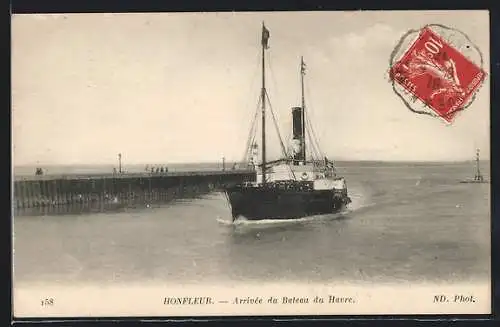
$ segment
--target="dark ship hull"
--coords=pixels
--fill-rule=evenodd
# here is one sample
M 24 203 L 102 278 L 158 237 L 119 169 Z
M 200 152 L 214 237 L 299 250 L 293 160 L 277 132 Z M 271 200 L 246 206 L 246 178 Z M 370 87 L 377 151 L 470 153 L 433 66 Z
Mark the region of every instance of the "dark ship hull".
M 254 220 L 277 219 L 283 220 L 288 219 L 297 219 L 316 215 L 337 213 L 343 210 L 351 201 L 346 192 L 331 189 L 327 190 L 315 190 L 304 185 L 294 183 L 294 185 L 279 185 L 273 184 L 245 186 L 241 185 L 230 187 L 225 190 L 231 208 L 233 220 L 241 216 L 249 220 Z

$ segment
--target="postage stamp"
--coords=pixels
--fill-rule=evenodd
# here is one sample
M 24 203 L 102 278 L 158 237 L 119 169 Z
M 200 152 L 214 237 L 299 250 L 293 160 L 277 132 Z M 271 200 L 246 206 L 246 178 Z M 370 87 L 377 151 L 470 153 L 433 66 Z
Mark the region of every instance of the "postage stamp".
M 459 31 L 440 25 L 427 25 L 419 31 L 416 39 L 408 46 L 402 47 L 401 41 L 395 52 L 402 53 L 397 60 L 393 54 L 391 61 L 390 76 L 394 89 L 412 111 L 429 114 L 440 117 L 447 123 L 452 123 L 458 112 L 468 107 L 474 101 L 474 96 L 484 81 L 486 74 L 482 67 L 482 59 L 481 52 L 469 39 L 466 35 Z M 413 31 L 406 34 L 402 40 L 415 38 Z

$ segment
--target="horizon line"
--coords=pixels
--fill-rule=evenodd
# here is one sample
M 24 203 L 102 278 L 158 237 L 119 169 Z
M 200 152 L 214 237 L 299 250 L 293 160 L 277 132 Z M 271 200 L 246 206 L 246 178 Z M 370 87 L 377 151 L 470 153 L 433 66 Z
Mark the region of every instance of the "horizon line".
M 465 159 L 457 160 L 459 159 L 447 160 L 406 160 L 402 159 L 400 160 L 386 160 L 380 159 L 376 160 L 366 159 L 340 159 L 332 161 L 336 162 L 369 162 L 392 163 L 455 163 L 468 162 L 475 161 L 475 159 Z M 115 165 L 118 163 L 105 162 L 98 163 L 94 162 L 87 162 L 85 163 L 28 163 L 15 165 L 11 163 L 11 167 L 36 166 L 70 166 L 79 165 L 83 166 L 102 165 Z M 222 164 L 221 160 L 217 161 L 180 161 L 163 163 L 159 162 L 153 163 L 142 162 L 138 162 L 126 163 L 122 162 L 122 166 L 133 165 L 145 165 L 149 166 L 154 165 L 163 165 L 202 164 Z M 245 163 L 241 161 L 226 160 L 225 163 Z M 488 159 L 480 159 L 480 161 L 490 161 L 489 157 Z

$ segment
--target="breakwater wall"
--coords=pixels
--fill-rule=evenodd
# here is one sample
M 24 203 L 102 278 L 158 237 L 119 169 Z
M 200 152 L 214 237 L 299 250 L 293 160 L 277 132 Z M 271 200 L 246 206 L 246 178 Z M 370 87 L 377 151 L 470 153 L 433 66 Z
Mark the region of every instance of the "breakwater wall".
M 129 207 L 141 207 L 168 202 L 175 199 L 191 198 L 214 191 L 220 191 L 226 185 L 255 180 L 255 172 L 251 170 L 228 170 L 221 171 L 174 172 L 160 173 L 118 174 L 80 175 L 64 175 L 59 176 L 47 175 L 22 177 L 20 176 L 14 177 L 13 194 L 14 213 L 67 213 L 83 211 L 101 211 Z

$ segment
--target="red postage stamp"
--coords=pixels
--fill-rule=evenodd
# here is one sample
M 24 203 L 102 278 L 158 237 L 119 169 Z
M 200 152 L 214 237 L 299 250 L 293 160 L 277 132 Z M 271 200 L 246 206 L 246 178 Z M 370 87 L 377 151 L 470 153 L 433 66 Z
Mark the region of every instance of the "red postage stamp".
M 417 39 L 404 53 L 400 59 L 393 64 L 390 70 L 390 78 L 401 86 L 415 98 L 420 100 L 438 116 L 442 118 L 448 123 L 452 122 L 457 112 L 465 106 L 480 86 L 486 75 L 482 69 L 450 44 L 443 38 L 427 26 L 421 30 Z

